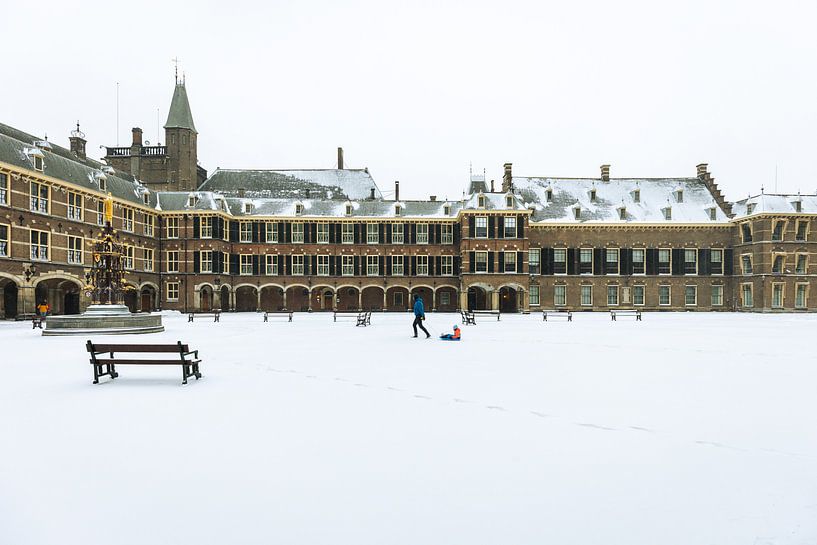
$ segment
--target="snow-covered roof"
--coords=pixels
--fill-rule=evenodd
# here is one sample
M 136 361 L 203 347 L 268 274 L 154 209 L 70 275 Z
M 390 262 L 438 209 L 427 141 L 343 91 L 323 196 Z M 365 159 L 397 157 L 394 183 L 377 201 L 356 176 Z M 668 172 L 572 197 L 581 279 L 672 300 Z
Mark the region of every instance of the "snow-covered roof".
M 631 222 L 654 223 L 707 223 L 726 222 L 730 219 L 718 205 L 706 184 L 699 178 L 614 178 L 607 181 L 589 178 L 520 177 L 513 176 L 513 184 L 515 192 L 525 204 L 534 210 L 532 222 L 575 223 L 622 223 Z M 624 219 L 620 216 L 623 207 Z M 715 216 L 711 216 L 713 207 Z M 576 218 L 576 209 L 580 210 Z
M 735 214 L 735 218 L 745 217 L 751 215 L 765 213 L 796 213 L 817 214 L 817 195 L 785 194 L 760 194 L 735 202 L 732 209 Z M 798 212 L 797 205 L 798 201 L 800 204 L 800 209 Z
M 479 192 L 467 196 L 463 206 L 464 209 L 504 210 L 527 210 L 526 206 L 520 196 L 512 193 L 487 193 Z M 506 198 L 509 196 L 513 197 L 513 206 L 508 208 Z M 480 206 L 479 198 L 484 196 L 484 206 Z
M 144 196 L 147 190 L 145 186 L 131 174 L 115 170 L 104 163 L 87 158 L 81 158 L 67 149 L 51 143 L 47 146 L 38 143 L 41 139 L 9 126 L 0 123 L 0 160 L 16 167 L 31 170 L 35 169 L 33 157 L 43 158 L 43 174 L 101 194 L 110 193 L 115 197 L 135 204 L 144 205 Z M 147 205 L 152 207 L 156 205 L 156 192 L 149 191 Z M 100 188 L 101 179 L 106 183 L 104 189 Z
M 216 169 L 198 189 L 205 191 L 216 191 L 230 197 L 237 197 L 242 189 L 246 197 L 289 199 L 296 198 L 319 198 L 336 200 L 357 199 L 365 199 L 371 197 L 371 190 L 375 189 L 375 199 L 383 198 L 380 191 L 367 169 L 258 170 L 228 169 Z

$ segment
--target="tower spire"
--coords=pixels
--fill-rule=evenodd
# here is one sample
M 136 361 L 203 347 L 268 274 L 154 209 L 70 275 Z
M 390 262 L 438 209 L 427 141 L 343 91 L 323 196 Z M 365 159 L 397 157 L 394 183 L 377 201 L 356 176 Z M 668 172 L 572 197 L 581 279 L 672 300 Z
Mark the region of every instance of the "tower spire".
M 175 83 L 178 85 L 179 82 L 178 73 L 179 60 L 178 57 L 173 57 L 175 58 L 171 59 L 175 66 Z

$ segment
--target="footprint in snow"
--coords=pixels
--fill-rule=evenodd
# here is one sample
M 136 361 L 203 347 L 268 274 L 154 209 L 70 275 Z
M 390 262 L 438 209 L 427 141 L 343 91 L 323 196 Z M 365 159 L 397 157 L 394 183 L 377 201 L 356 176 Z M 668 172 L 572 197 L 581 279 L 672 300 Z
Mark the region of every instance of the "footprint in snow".
M 432 399 L 431 397 L 419 394 L 416 394 L 412 396 L 419 399 L 431 400 Z
M 538 417 L 545 418 L 547 418 L 551 416 L 551 415 L 544 413 L 536 411 L 529 411 L 530 413 Z
M 650 433 L 652 433 L 655 431 L 647 428 L 636 426 L 629 426 L 629 429 Z
M 580 426 L 585 427 L 610 431 L 616 431 L 616 429 L 615 428 L 607 427 L 590 423 L 575 423 Z
M 458 398 L 454 398 L 453 401 L 457 403 L 472 403 L 471 401 L 463 399 Z
M 506 411 L 506 409 L 504 407 L 492 405 L 487 405 L 486 408 L 490 410 Z
M 358 387 L 362 387 L 366 388 L 370 387 L 366 384 L 360 383 L 354 383 L 354 386 Z
M 388 386 L 390 387 L 387 387 L 388 390 L 398 392 L 405 392 L 405 390 L 399 388 Z

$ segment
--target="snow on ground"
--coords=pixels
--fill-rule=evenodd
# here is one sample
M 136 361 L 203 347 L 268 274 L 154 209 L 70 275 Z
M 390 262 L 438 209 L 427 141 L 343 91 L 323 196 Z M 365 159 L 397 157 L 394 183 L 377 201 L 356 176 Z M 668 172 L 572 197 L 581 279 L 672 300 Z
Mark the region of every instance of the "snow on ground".
M 189 325 L 181 314 L 165 315 L 166 333 L 148 336 L 96 338 L 101 341 L 134 342 L 185 341 L 201 352 L 203 379 L 181 387 L 178 368 L 120 367 L 120 379 L 94 386 L 82 338 L 45 338 L 24 323 L 0 323 L 0 544 L 248 544 L 561 544 L 649 545 L 814 544 L 817 540 L 817 374 L 813 354 L 814 315 L 646 314 L 643 322 L 618 321 L 600 314 L 577 314 L 573 323 L 541 321 L 540 315 L 508 316 L 465 328 L 462 343 L 410 338 L 410 315 L 374 315 L 369 329 L 331 321 L 329 314 L 297 315 L 293 323 L 263 322 L 258 314 L 226 314 L 218 324 L 201 320 Z M 435 314 L 427 322 L 433 333 L 448 332 L 458 316 Z

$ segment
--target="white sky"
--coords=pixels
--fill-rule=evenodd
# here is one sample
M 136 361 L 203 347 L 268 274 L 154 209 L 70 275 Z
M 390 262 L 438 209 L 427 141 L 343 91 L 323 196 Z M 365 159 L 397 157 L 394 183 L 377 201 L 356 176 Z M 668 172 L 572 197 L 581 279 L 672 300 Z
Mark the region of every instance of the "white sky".
M 499 182 L 504 162 L 513 162 L 516 175 L 597 176 L 600 163 L 612 163 L 612 176 L 693 176 L 697 162 L 705 162 L 731 201 L 774 186 L 777 165 L 779 191 L 817 191 L 817 113 L 817 2 L 618 1 L 614 2 L 385 2 L 248 2 L 48 2 L 4 4 L 2 44 L 5 77 L 0 94 L 0 120 L 63 145 L 78 118 L 89 141 L 89 155 L 101 158 L 100 144 L 116 145 L 116 82 L 120 82 L 120 145 L 129 145 L 131 126 L 142 126 L 147 140 L 156 144 L 157 112 L 163 125 L 173 90 L 173 56 L 180 58 L 199 135 L 199 159 L 204 168 L 334 168 L 337 145 L 345 147 L 347 168 L 368 167 L 386 195 L 400 179 L 402 197 L 459 196 L 467 182 L 469 162 Z

